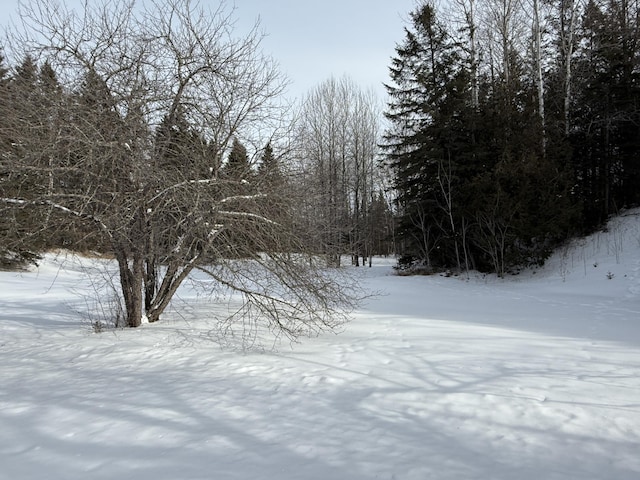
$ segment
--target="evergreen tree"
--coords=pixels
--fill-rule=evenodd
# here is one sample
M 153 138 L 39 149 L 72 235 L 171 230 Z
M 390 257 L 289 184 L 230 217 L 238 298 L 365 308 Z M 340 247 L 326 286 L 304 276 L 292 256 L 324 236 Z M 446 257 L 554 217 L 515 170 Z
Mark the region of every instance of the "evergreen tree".
M 256 204 L 255 198 L 262 198 L 262 195 L 256 190 L 256 186 L 253 181 L 251 167 L 246 147 L 235 136 L 228 157 L 221 170 L 221 195 L 235 206 L 243 207 Z M 246 258 L 254 256 L 259 249 L 256 242 L 257 238 L 250 221 L 238 221 L 233 231 L 224 231 L 221 236 L 221 242 L 228 247 L 221 254 L 231 258 Z M 263 206 L 273 199 L 266 200 L 262 199 Z
M 249 176 L 251 172 L 251 167 L 245 146 L 236 138 L 234 138 L 231 149 L 226 162 L 223 168 L 223 172 L 227 179 L 234 181 L 246 180 Z
M 478 135 L 483 168 L 472 181 L 467 203 L 471 227 L 469 233 L 470 241 L 473 245 L 475 267 L 504 274 L 513 267 L 530 263 L 541 264 L 549 254 L 551 249 L 566 238 L 573 220 L 570 193 L 570 176 L 557 157 L 551 155 L 555 150 L 540 119 L 537 79 L 530 75 L 525 62 L 515 50 L 508 57 L 508 76 L 502 73 L 490 81 L 485 78 L 485 92 L 481 99 Z
M 387 158 L 394 172 L 399 217 L 398 234 L 401 264 L 420 265 L 428 270 L 472 268 L 503 273 L 518 265 L 542 262 L 557 243 L 565 238 L 574 219 L 570 193 L 571 177 L 557 158 L 549 157 L 548 152 L 556 152 L 548 143 L 545 128 L 546 120 L 541 122 L 540 69 L 527 69 L 527 61 L 510 41 L 512 32 L 501 32 L 502 59 L 490 68 L 489 74 L 476 77 L 473 57 L 465 57 L 463 47 L 452 39 L 447 30 L 437 19 L 434 7 L 426 2 L 411 14 L 412 28 L 406 30 L 406 39 L 396 50 L 391 69 L 392 86 L 387 87 L 391 99 L 387 114 L 392 126 L 386 136 Z
M 0 53 L 0 188 L 3 194 L 16 195 L 20 193 L 19 187 L 21 174 L 17 172 L 15 166 L 9 161 L 13 148 L 12 125 L 15 114 L 14 104 L 10 89 L 11 85 L 10 68 L 6 66 L 4 56 Z M 29 259 L 27 253 L 31 246 L 29 243 L 21 247 L 21 236 L 19 230 L 19 217 L 23 216 L 23 212 L 18 212 L 3 205 L 0 208 L 0 268 L 12 268 L 23 265 Z
M 580 31 L 580 48 L 577 53 L 576 69 L 580 72 L 576 79 L 575 118 L 571 139 L 574 148 L 573 163 L 578 181 L 578 190 L 584 204 L 585 228 L 590 229 L 603 223 L 609 215 L 624 207 L 640 204 L 640 163 L 637 159 L 637 153 L 640 148 L 640 76 L 637 60 L 640 54 L 640 12 L 636 4 L 622 0 L 609 0 L 604 5 L 590 0 L 586 7 Z
M 399 212 L 398 234 L 401 252 L 408 262 L 416 260 L 429 269 L 446 266 L 462 267 L 463 259 L 459 228 L 457 199 L 459 186 L 458 169 L 469 145 L 471 132 L 464 123 L 469 101 L 469 78 L 455 44 L 442 23 L 438 21 L 435 8 L 429 3 L 423 3 L 411 15 L 411 29 L 406 29 L 404 42 L 396 48 L 390 72 L 394 84 L 386 87 L 391 98 L 386 115 L 392 126 L 385 136 L 387 157 L 394 172 Z
M 6 86 L 6 112 L 5 117 L 6 151 L 3 159 L 5 178 L 3 189 L 5 195 L 28 199 L 37 199 L 49 190 L 51 177 L 47 173 L 50 150 L 34 150 L 30 148 L 31 139 L 49 138 L 50 132 L 46 110 L 38 83 L 38 67 L 33 57 L 27 55 L 20 64 L 15 67 L 13 74 Z M 49 218 L 41 212 L 35 212 L 29 209 L 13 210 L 11 216 L 7 219 L 10 223 L 8 230 L 10 236 L 14 236 L 11 243 L 19 244 L 25 249 L 35 251 L 44 250 L 49 244 L 49 239 L 41 233 Z M 24 168 L 24 163 L 30 163 L 46 169 Z M 18 140 L 26 131 L 30 133 L 29 138 Z
M 186 118 L 186 114 L 182 108 L 178 108 L 175 112 L 164 116 L 156 131 L 155 140 L 155 151 L 157 164 L 175 182 L 189 178 L 209 178 L 217 173 L 217 165 L 212 155 L 209 169 L 203 169 L 203 164 L 200 159 L 211 154 L 206 139 L 190 125 Z
M 33 57 L 27 55 L 19 65 L 15 69 L 8 86 L 10 100 L 11 118 L 11 129 L 15 130 L 21 128 L 38 120 L 41 114 L 40 99 L 38 88 L 38 68 Z M 34 135 L 41 133 L 36 131 Z
M 391 255 L 395 252 L 394 238 L 394 218 L 389 204 L 383 193 L 380 189 L 373 197 L 368 208 L 368 216 L 369 220 L 368 227 L 368 234 L 371 247 L 371 255 L 382 255 L 386 256 Z
M 38 76 L 38 67 L 33 57 L 27 55 L 23 60 L 21 64 L 16 67 L 14 76 L 13 77 L 13 82 L 21 86 L 25 90 L 34 90 Z
M 291 224 L 297 205 L 291 200 L 294 196 L 292 186 L 282 170 L 279 160 L 274 153 L 271 143 L 267 143 L 262 153 L 255 177 L 255 191 L 260 207 L 260 214 L 270 218 L 279 225 L 286 225 Z M 268 251 L 278 244 L 282 244 L 282 239 L 274 237 L 267 232 L 261 240 L 255 239 L 255 251 Z
M 271 190 L 283 188 L 284 178 L 278 161 L 274 155 L 272 146 L 269 142 L 264 149 L 258 169 L 257 174 L 258 174 L 259 184 L 265 186 L 270 192 Z

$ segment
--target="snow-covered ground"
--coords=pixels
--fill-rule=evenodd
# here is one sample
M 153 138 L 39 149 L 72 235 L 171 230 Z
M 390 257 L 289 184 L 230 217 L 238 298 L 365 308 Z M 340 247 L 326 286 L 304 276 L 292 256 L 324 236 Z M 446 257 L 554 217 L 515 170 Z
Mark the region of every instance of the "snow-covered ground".
M 0 480 L 159 479 L 349 479 L 443 480 L 640 479 L 640 212 L 636 210 L 614 221 L 609 230 L 557 253 L 544 269 L 505 279 L 475 275 L 470 278 L 393 277 L 390 260 L 360 271 L 366 286 L 382 295 L 366 300 L 340 335 L 328 334 L 272 350 L 222 348 L 212 335 L 214 311 L 208 312 L 195 292 L 183 288 L 178 308 L 161 323 L 132 330 L 94 332 L 88 320 L 77 313 L 93 305 L 77 293 L 93 288 L 78 264 L 49 255 L 39 269 L 26 273 L 0 272 Z

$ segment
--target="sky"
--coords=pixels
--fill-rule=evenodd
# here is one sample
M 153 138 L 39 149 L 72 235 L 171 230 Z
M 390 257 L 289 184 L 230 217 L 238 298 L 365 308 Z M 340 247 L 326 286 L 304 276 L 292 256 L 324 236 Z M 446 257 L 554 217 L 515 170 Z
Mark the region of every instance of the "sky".
M 417 0 L 228 0 L 227 5 L 235 8 L 238 32 L 251 28 L 259 19 L 262 31 L 267 35 L 263 41 L 263 51 L 274 58 L 290 81 L 288 95 L 293 98 L 300 98 L 322 82 L 332 77 L 348 76 L 363 89 L 372 89 L 383 99 L 385 94 L 382 84 L 388 80 L 388 69 L 395 45 L 403 39 L 403 30 L 409 12 L 414 9 Z M 19 0 L 3 0 L 0 12 L 0 24 L 5 26 L 16 12 Z M 69 0 L 68 5 L 81 4 L 76 0 Z M 215 3 L 208 0 L 203 0 L 202 4 Z
M 259 17 L 263 28 L 268 35 L 264 41 L 264 47 L 281 65 L 292 81 L 291 90 L 303 94 L 332 76 L 337 77 L 347 75 L 363 88 L 373 88 L 382 95 L 384 91 L 382 83 L 388 81 L 388 69 L 395 45 L 402 40 L 405 21 L 415 4 L 415 0 L 326 0 L 320 1 L 282 0 L 237 0 L 236 4 L 238 15 L 242 20 Z

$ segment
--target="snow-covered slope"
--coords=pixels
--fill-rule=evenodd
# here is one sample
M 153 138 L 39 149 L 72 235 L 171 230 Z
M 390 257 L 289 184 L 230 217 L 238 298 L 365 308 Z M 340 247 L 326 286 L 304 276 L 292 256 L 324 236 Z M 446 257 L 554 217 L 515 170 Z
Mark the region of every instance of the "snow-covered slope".
M 208 307 L 186 287 L 172 316 L 160 324 L 94 334 L 88 319 L 76 313 L 108 305 L 108 298 L 95 303 L 78 293 L 94 290 L 80 265 L 50 255 L 39 269 L 28 273 L 0 272 L 0 479 L 254 479 L 456 479 L 639 479 L 640 475 L 640 214 L 636 209 L 613 221 L 608 230 L 557 253 L 545 268 L 503 280 L 495 278 L 395 277 L 387 260 L 359 272 L 368 288 L 382 294 L 365 302 L 340 335 L 324 335 L 293 346 L 281 345 L 279 352 L 222 348 L 212 338 L 218 306 Z

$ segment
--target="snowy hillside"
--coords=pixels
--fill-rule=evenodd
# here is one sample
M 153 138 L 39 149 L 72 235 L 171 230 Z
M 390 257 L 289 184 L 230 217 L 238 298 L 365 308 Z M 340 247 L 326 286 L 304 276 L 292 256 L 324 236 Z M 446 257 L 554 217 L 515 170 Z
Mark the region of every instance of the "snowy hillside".
M 359 480 L 370 479 L 423 480 L 640 479 L 640 211 L 634 210 L 613 221 L 607 230 L 557 253 L 543 269 L 502 280 L 497 278 L 393 277 L 390 261 L 380 260 L 374 268 L 359 270 L 367 287 L 382 294 L 366 302 L 340 335 L 324 335 L 273 351 L 256 349 L 243 352 L 215 342 L 213 315 L 224 306 L 206 307 L 193 291 L 183 288 L 177 310 L 163 322 L 138 329 L 94 333 L 89 320 L 76 313 L 94 305 L 81 294 L 93 288 L 78 263 L 50 255 L 38 270 L 25 273 L 0 272 L 0 480 L 197 479 Z

